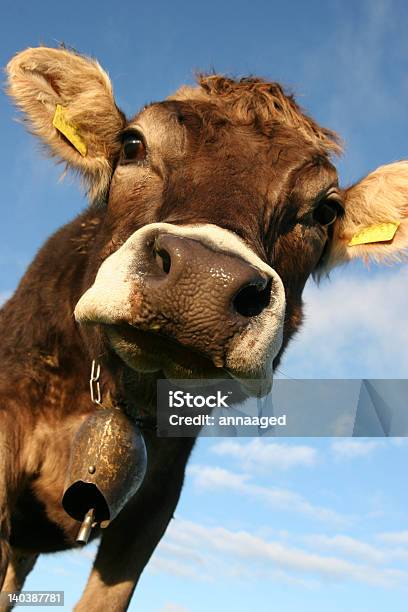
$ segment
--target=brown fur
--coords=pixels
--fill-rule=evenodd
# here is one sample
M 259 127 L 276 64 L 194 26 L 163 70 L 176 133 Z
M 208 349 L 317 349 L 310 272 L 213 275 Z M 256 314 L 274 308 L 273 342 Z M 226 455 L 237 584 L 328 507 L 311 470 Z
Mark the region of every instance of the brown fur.
M 286 93 L 280 84 L 275 82 L 267 82 L 258 78 L 243 78 L 238 81 L 219 75 L 199 75 L 198 80 L 199 87 L 195 88 L 183 86 L 169 99 L 180 100 L 214 101 L 219 107 L 222 114 L 230 116 L 236 124 L 250 125 L 266 133 L 273 131 L 273 124 L 280 123 L 299 131 L 305 139 L 317 148 L 321 148 L 322 153 L 341 153 L 340 139 L 336 133 L 320 126 L 302 110 L 296 102 L 293 95 Z
M 285 288 L 287 302 L 283 345 L 274 366 L 302 320 L 302 291 L 307 278 L 323 264 L 350 258 L 344 243 L 356 228 L 393 216 L 406 218 L 406 162 L 378 171 L 344 193 L 337 186 L 337 174 L 328 156 L 339 151 L 338 137 L 309 118 L 278 84 L 250 78 L 237 81 L 216 75 L 199 78 L 198 88 L 183 88 L 166 101 L 148 106 L 128 123 L 116 106 L 108 77 L 95 61 L 65 50 L 41 48 L 22 51 L 8 64 L 9 92 L 26 116 L 31 130 L 50 148 L 50 152 L 81 173 L 90 187 L 91 202 L 98 200 L 98 206 L 93 206 L 49 239 L 28 269 L 12 299 L 0 310 L 0 438 L 1 442 L 0 505 L 0 584 L 10 558 L 8 579 L 21 587 L 25 571 L 16 572 L 17 556 L 28 555 L 27 570 L 37 553 L 72 548 L 79 525 L 62 510 L 61 499 L 72 437 L 86 416 L 94 410 L 89 398 L 88 377 L 92 357 L 103 363 L 103 397 L 120 393 L 138 413 L 154 414 L 156 374 L 139 373 L 128 368 L 111 348 L 103 327 L 78 328 L 72 315 L 77 301 L 93 282 L 100 265 L 139 228 L 158 221 L 178 224 L 211 223 L 238 234 L 252 250 L 279 273 Z M 182 487 L 184 469 L 195 440 L 189 439 L 160 439 L 147 430 L 148 473 L 140 490 L 103 534 L 89 583 L 76 610 L 126 609 L 140 575 L 170 521 Z M 51 125 L 56 103 L 64 105 L 88 146 L 88 156 L 82 157 Z M 141 129 L 149 150 L 146 163 L 126 165 L 120 159 L 122 129 Z M 331 231 L 314 221 L 314 210 L 332 187 L 346 211 Z M 192 352 L 180 357 L 180 365 L 194 374 L 198 367 Z M 370 245 L 352 252 L 363 256 L 374 248 L 378 254 L 389 252 L 390 245 Z M 399 250 L 407 248 L 405 220 L 394 247 Z M 165 340 L 159 339 L 159 350 L 170 350 Z M 141 335 L 139 350 L 150 337 Z

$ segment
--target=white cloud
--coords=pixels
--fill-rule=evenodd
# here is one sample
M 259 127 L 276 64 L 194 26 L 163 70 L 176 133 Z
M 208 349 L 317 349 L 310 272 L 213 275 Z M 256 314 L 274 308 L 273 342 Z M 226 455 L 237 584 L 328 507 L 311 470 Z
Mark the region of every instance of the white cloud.
M 160 612 L 189 612 L 187 608 L 178 604 L 168 602 L 170 603 L 165 604 L 163 608 L 161 608 Z
M 172 559 L 176 558 L 184 562 L 187 560 L 195 563 L 203 567 L 207 564 L 207 558 L 199 553 L 194 547 L 189 548 L 185 545 L 182 547 L 175 543 L 164 540 L 161 545 L 161 553 L 167 557 Z
M 199 465 L 192 465 L 187 468 L 188 474 L 193 477 L 195 486 L 203 490 L 213 490 L 230 491 L 243 494 L 248 498 L 264 502 L 274 509 L 303 514 L 318 521 L 326 521 L 334 524 L 343 525 L 350 523 L 351 517 L 344 516 L 330 509 L 312 504 L 299 494 L 287 489 L 272 487 L 266 487 L 249 482 L 249 475 L 232 472 L 223 468 Z
M 204 574 L 195 568 L 192 564 L 187 561 L 184 563 L 171 559 L 163 558 L 156 554 L 149 563 L 149 570 L 155 573 L 161 572 L 180 578 L 186 578 L 201 581 L 209 580 Z
M 393 532 L 385 532 L 377 535 L 378 539 L 387 544 L 400 545 L 408 546 L 408 529 L 403 531 Z
M 267 539 L 243 530 L 235 531 L 220 526 L 208 526 L 176 518 L 169 527 L 165 540 L 177 545 L 181 551 L 187 548 L 186 567 L 191 557 L 191 549 L 195 547 L 200 555 L 209 555 L 211 562 L 207 563 L 208 575 L 217 580 L 222 574 L 223 580 L 234 579 L 263 580 L 267 578 L 274 580 L 284 579 L 302 586 L 311 586 L 310 580 L 329 580 L 333 582 L 354 581 L 366 583 L 376 587 L 390 587 L 406 583 L 408 572 L 404 569 L 385 565 L 387 557 L 370 545 L 346 536 L 337 536 L 330 538 L 319 536 L 321 540 L 310 539 L 300 536 L 299 540 L 311 546 L 313 552 L 302 547 L 275 540 Z M 317 545 L 337 549 L 341 554 L 364 559 L 363 563 L 331 555 L 316 554 Z M 196 578 L 203 579 L 202 568 L 197 567 Z M 154 559 L 161 557 L 161 543 Z M 158 564 L 159 570 L 166 571 L 166 566 Z
M 315 549 L 330 551 L 353 558 L 361 559 L 367 563 L 377 565 L 389 563 L 394 561 L 408 563 L 408 532 L 398 532 L 400 533 L 382 534 L 377 534 L 374 538 L 382 544 L 391 544 L 393 547 L 380 548 L 371 544 L 351 536 L 342 534 L 330 535 L 316 534 L 303 536 L 302 541 Z
M 302 329 L 293 342 L 286 355 L 281 368 L 285 374 L 299 378 L 408 378 L 408 354 L 406 350 L 408 343 L 408 267 L 400 267 L 383 273 L 374 273 L 370 276 L 358 276 L 345 269 L 335 274 L 332 281 L 323 280 L 319 287 L 310 282 L 305 292 L 305 321 Z
M 408 439 L 404 437 L 393 437 L 391 438 L 377 438 L 373 439 L 363 438 L 341 438 L 334 440 L 331 444 L 331 450 L 336 459 L 352 459 L 372 456 L 374 452 L 380 449 L 387 449 L 393 447 L 402 449 L 406 446 Z
M 387 560 L 387 555 L 376 547 L 350 536 L 341 534 L 330 536 L 319 534 L 304 536 L 304 541 L 315 549 L 320 549 L 332 551 L 354 558 L 358 558 L 370 563 L 381 564 Z
M 348 438 L 342 438 L 334 441 L 331 446 L 331 450 L 337 458 L 352 459 L 359 457 L 366 457 L 372 454 L 376 450 L 384 447 L 384 441 L 382 440 L 371 439 L 363 440 Z
M 264 471 L 281 469 L 285 470 L 294 467 L 299 467 L 304 466 L 308 467 L 313 466 L 317 463 L 318 453 L 316 449 L 312 447 L 304 445 L 292 445 L 254 438 L 249 442 L 244 444 L 233 440 L 226 440 L 214 445 L 211 449 L 216 455 L 231 457 L 238 460 L 243 469 L 250 471 Z

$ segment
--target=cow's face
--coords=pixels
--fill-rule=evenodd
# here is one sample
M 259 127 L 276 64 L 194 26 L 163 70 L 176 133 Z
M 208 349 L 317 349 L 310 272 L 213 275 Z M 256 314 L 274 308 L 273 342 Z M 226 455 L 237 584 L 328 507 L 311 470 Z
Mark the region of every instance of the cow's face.
M 203 78 L 198 88 L 185 88 L 165 102 L 150 105 L 128 123 L 115 105 L 107 78 L 96 63 L 66 51 L 41 48 L 20 53 L 9 65 L 11 92 L 31 120 L 33 128 L 56 152 L 82 171 L 104 211 L 97 247 L 89 261 L 88 287 L 76 306 L 75 315 L 80 324 L 99 324 L 117 354 L 131 367 L 140 371 L 162 371 L 171 378 L 213 377 L 226 372 L 241 379 L 264 381 L 256 392 L 268 390 L 273 368 L 290 337 L 301 323 L 301 294 L 307 278 L 317 270 L 357 256 L 393 256 L 406 245 L 406 199 L 407 163 L 396 164 L 380 169 L 349 190 L 340 190 L 329 154 L 338 148 L 335 135 L 304 115 L 291 97 L 286 97 L 278 85 L 249 80 L 239 83 L 219 77 Z M 378 230 L 369 244 L 349 246 L 350 239 L 362 229 L 383 223 L 393 223 L 399 232 L 385 243 L 378 240 Z M 53 119 L 56 106 L 61 105 L 70 129 L 64 135 Z
M 193 100 L 187 101 L 169 101 L 149 106 L 125 127 L 121 135 L 122 145 L 110 187 L 104 230 L 106 237 L 101 266 L 93 286 L 81 299 L 76 309 L 78 321 L 104 324 L 113 347 L 131 366 L 140 370 L 163 369 L 166 375 L 179 378 L 202 375 L 215 376 L 214 369 L 225 368 L 236 377 L 270 380 L 273 361 L 300 321 L 301 295 L 305 280 L 316 267 L 328 238 L 330 225 L 342 209 L 335 170 L 326 157 L 293 128 L 277 123 L 262 131 L 251 124 L 243 125 L 213 102 Z

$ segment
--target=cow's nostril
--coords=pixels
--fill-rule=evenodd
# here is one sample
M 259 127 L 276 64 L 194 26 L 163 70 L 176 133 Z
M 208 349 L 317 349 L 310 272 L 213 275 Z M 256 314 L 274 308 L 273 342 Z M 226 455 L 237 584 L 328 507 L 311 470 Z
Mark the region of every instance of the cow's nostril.
M 270 279 L 263 287 L 258 284 L 251 284 L 244 287 L 237 293 L 233 301 L 233 307 L 237 313 L 245 317 L 253 317 L 258 315 L 269 305 L 271 297 L 272 279 Z
M 167 250 L 161 248 L 156 250 L 155 251 L 155 256 L 156 262 L 161 270 L 166 274 L 169 274 L 171 266 L 171 259 L 170 255 Z

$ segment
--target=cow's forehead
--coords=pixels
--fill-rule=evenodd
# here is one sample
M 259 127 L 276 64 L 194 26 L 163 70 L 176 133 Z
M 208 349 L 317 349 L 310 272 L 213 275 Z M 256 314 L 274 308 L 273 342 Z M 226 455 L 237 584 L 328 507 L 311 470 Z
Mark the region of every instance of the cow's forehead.
M 297 130 L 279 121 L 273 121 L 261 126 L 255 122 L 239 122 L 224 109 L 213 103 L 191 99 L 186 101 L 168 100 L 153 103 L 145 107 L 129 121 L 127 129 L 134 129 L 142 132 L 149 146 L 158 148 L 165 154 L 167 150 L 172 157 L 188 152 L 190 141 L 209 144 L 209 147 L 200 149 L 207 157 L 218 156 L 246 158 L 254 162 L 268 162 L 276 168 L 300 168 L 304 166 L 313 166 L 326 167 L 335 175 L 335 170 L 328 157 L 321 149 L 310 142 Z M 211 145 L 224 143 L 228 146 L 228 150 Z
M 162 125 L 162 129 L 167 131 L 169 127 L 185 129 L 191 132 L 200 132 L 205 136 L 205 132 L 210 132 L 215 128 L 219 134 L 235 134 L 245 136 L 251 136 L 259 142 L 266 141 L 271 143 L 271 138 L 277 134 L 284 135 L 288 145 L 303 145 L 310 149 L 321 152 L 321 148 L 313 147 L 310 142 L 297 130 L 290 126 L 284 121 L 277 119 L 262 123 L 255 121 L 242 120 L 228 106 L 209 100 L 205 101 L 193 98 L 187 100 L 174 100 L 170 99 L 152 103 L 145 106 L 128 122 L 128 129 L 141 127 L 150 128 L 152 124 Z

